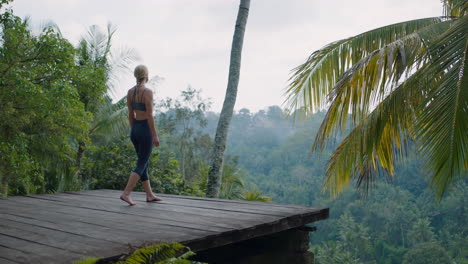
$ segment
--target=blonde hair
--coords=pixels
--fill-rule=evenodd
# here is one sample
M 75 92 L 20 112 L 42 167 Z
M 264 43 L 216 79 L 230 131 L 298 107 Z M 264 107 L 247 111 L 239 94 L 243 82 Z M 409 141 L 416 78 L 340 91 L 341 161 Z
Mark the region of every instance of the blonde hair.
M 144 65 L 137 65 L 134 71 L 134 75 L 136 79 L 137 83 L 138 84 L 139 84 L 144 80 L 148 81 L 148 68 Z

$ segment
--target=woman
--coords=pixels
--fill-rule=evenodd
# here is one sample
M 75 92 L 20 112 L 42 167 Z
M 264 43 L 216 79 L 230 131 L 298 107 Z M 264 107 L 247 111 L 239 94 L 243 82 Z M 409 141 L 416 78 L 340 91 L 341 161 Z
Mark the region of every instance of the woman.
M 148 81 L 148 69 L 145 65 L 140 65 L 135 68 L 134 73 L 137 85 L 129 90 L 127 96 L 127 104 L 129 115 L 129 120 L 131 127 L 131 140 L 135 148 L 138 158 L 136 168 L 132 171 L 127 184 L 123 193 L 119 198 L 132 206 L 136 204 L 131 198 L 130 194 L 139 179 L 141 179 L 146 195 L 146 202 L 153 202 L 162 200 L 153 194 L 148 176 L 148 165 L 151 152 L 153 145 L 158 147 L 160 143 L 155 127 L 153 115 L 153 92 L 144 86 Z

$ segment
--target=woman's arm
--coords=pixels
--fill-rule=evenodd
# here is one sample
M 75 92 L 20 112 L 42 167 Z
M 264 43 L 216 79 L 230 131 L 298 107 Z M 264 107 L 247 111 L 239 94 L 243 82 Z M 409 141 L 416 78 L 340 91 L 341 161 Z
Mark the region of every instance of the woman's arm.
M 135 119 L 135 117 L 133 109 L 131 105 L 131 100 L 130 91 L 129 89 L 126 100 L 127 101 L 128 115 L 130 126 L 131 128 L 133 125 L 133 123 Z
M 153 93 L 150 89 L 146 94 L 145 98 L 146 114 L 148 122 L 149 123 L 152 134 L 153 139 L 153 143 L 156 148 L 160 144 L 154 120 L 153 111 Z

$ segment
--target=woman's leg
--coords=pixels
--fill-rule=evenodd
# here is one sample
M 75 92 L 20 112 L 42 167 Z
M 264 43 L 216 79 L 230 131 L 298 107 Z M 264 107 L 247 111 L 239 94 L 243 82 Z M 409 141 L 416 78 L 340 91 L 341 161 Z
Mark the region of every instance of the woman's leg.
M 161 199 L 155 196 L 151 189 L 150 182 L 149 180 L 144 180 L 146 181 L 142 181 L 142 184 L 144 188 L 146 194 L 146 198 L 147 202 L 160 201 L 161 201 Z
M 131 191 L 132 191 L 140 177 L 139 175 L 134 172 L 132 172 L 129 178 L 126 186 L 121 196 L 120 195 L 120 199 L 126 202 L 130 205 L 134 205 L 137 203 L 134 203 L 130 196 Z

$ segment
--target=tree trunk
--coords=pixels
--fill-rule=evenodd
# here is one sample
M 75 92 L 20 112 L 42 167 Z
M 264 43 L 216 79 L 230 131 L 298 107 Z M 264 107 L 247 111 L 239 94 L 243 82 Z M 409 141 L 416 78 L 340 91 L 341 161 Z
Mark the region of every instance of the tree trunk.
M 75 180 L 79 180 L 81 184 L 81 179 L 78 179 L 79 175 L 80 177 L 81 167 L 81 162 L 83 155 L 86 146 L 84 142 L 79 142 L 75 164 L 75 171 L 73 171 L 73 175 L 72 182 Z M 65 185 L 70 184 L 66 182 Z
M 78 171 L 81 166 L 81 161 L 85 148 L 85 143 L 83 142 L 79 142 L 78 151 L 77 149 L 77 154 L 76 158 L 75 165 L 78 169 Z
M 232 116 L 237 94 L 237 90 L 239 81 L 241 60 L 241 55 L 246 24 L 248 16 L 250 4 L 250 0 L 241 0 L 240 3 L 232 44 L 229 73 L 228 83 L 224 102 L 218 123 L 212 155 L 212 162 L 209 170 L 208 179 L 208 188 L 207 197 L 218 197 L 221 183 L 224 155 L 229 127 Z
M 0 193 L 0 197 L 7 197 L 8 195 L 8 189 L 9 191 L 8 184 L 8 180 L 6 176 L 7 175 L 2 175 L 1 180 L 1 186 Z

